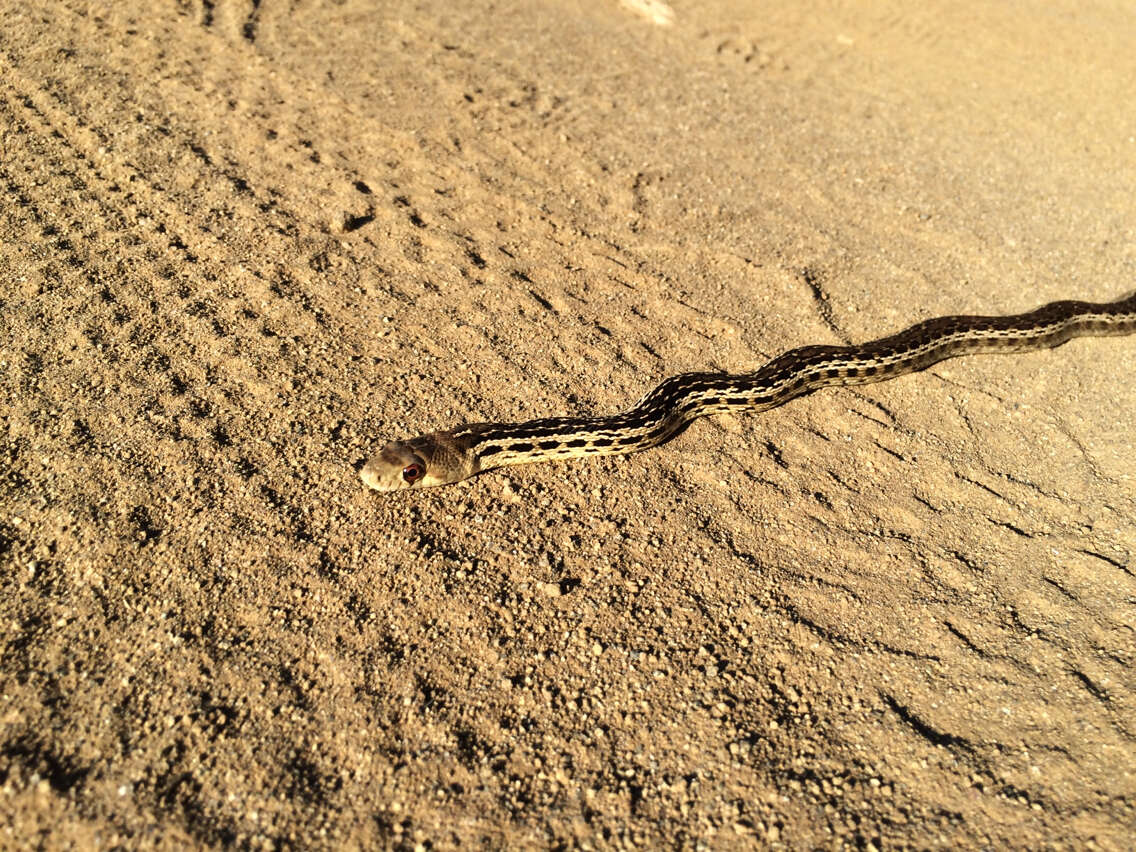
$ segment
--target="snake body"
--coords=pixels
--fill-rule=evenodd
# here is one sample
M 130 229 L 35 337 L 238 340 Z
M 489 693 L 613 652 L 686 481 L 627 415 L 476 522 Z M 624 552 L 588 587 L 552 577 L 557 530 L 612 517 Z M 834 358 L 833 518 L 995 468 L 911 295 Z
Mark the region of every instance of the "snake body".
M 855 346 L 812 345 L 786 351 L 754 372 L 743 374 L 696 372 L 669 377 L 623 413 L 601 417 L 540 419 L 519 423 L 477 423 L 388 444 L 365 464 L 360 474 L 365 485 L 380 491 L 415 489 L 453 483 L 495 467 L 595 455 L 625 454 L 650 448 L 670 440 L 696 418 L 716 413 L 767 410 L 824 387 L 879 382 L 921 370 L 949 358 L 980 353 L 1011 353 L 1056 347 L 1075 337 L 1125 335 L 1136 332 L 1136 292 L 1110 304 L 1067 300 L 1051 303 L 1026 313 L 1008 316 L 949 316 L 924 321 L 888 337 Z

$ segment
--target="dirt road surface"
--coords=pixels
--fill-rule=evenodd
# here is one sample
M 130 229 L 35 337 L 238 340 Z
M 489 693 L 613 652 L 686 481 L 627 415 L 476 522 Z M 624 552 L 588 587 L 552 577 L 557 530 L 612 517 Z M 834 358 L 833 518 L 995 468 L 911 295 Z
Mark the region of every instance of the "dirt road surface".
M 818 393 L 770 413 L 703 420 L 666 447 L 636 456 L 515 468 L 435 491 L 385 497 L 362 487 L 357 471 L 382 442 L 468 422 L 620 410 L 665 376 L 689 370 L 747 371 L 794 345 L 870 340 L 939 314 L 1020 312 L 1059 298 L 1110 300 L 1136 289 L 1136 14 L 1128 0 L 705 3 L 598 0 L 84 2 L 0 3 L 0 845 L 57 848 L 753 848 L 1127 848 L 1136 834 L 1136 338 L 1078 340 L 1049 353 L 956 360 L 887 384 Z

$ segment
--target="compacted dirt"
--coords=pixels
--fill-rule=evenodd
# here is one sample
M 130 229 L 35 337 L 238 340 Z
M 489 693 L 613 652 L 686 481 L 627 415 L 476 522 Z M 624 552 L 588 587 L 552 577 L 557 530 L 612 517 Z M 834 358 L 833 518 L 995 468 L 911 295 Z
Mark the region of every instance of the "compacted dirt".
M 439 491 L 388 496 L 365 490 L 357 471 L 381 442 L 467 422 L 620 410 L 668 374 L 692 370 L 747 371 L 794 345 L 870 340 L 939 314 L 1020 312 L 1059 298 L 1113 300 L 1136 287 L 1136 16 L 1130 2 L 652 2 L 648 0 L 111 2 L 0 3 L 0 845 L 86 848 L 603 847 L 1128 847 L 1136 830 L 1136 338 L 1081 339 L 1052 352 L 956 360 L 887 384 L 818 393 L 768 414 L 703 420 L 666 447 L 636 456 L 506 469 Z

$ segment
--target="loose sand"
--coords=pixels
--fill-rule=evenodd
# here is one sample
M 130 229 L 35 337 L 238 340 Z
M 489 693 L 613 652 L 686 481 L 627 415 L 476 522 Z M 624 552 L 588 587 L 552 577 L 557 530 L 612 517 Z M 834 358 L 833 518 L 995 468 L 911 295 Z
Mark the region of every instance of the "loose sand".
M 1051 353 L 957 360 L 885 385 L 819 393 L 768 414 L 704 420 L 663 449 L 626 458 L 512 469 L 432 492 L 382 497 L 359 483 L 360 464 L 381 442 L 463 422 L 619 410 L 667 374 L 698 369 L 748 370 L 793 345 L 869 340 L 938 314 L 1019 312 L 1058 298 L 1113 299 L 1136 287 L 1136 16 L 1129 1 L 879 2 L 534 2 L 30 2 L 0 5 L 0 639 L 0 846 L 67 847 L 432 848 L 522 846 L 1127 847 L 1136 831 L 1136 382 L 1136 339 L 1079 340 Z

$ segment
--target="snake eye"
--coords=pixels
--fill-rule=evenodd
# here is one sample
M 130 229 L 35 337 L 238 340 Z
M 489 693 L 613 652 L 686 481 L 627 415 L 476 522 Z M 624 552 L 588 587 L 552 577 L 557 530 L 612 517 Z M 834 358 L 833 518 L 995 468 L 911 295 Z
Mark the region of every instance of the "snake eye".
M 417 463 L 412 463 L 404 468 L 402 472 L 403 478 L 408 484 L 412 484 L 423 476 L 425 472 L 423 466 Z

